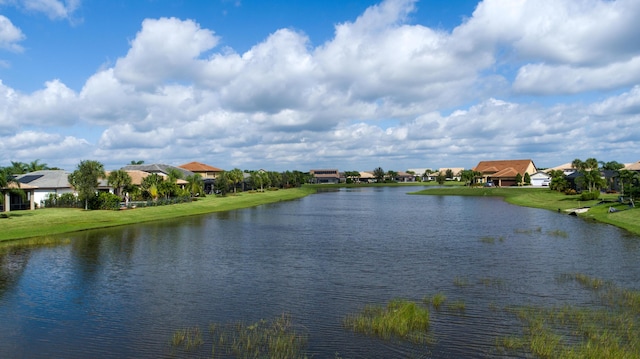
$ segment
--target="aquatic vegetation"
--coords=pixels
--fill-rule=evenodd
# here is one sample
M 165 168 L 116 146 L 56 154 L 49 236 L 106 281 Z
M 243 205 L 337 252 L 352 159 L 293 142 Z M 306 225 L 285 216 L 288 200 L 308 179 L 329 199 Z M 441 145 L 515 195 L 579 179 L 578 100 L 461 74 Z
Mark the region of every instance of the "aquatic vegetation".
M 490 287 L 501 288 L 505 287 L 505 284 L 503 280 L 495 278 L 480 278 L 479 283 L 487 287 Z
M 562 275 L 561 280 L 574 281 L 598 295 L 602 301 L 602 308 L 584 308 L 568 305 L 553 308 L 523 307 L 512 309 L 513 313 L 526 325 L 522 337 L 510 337 L 498 338 L 495 345 L 507 351 L 523 349 L 540 358 L 640 358 L 640 291 L 620 288 L 609 282 L 578 273 Z
M 464 301 L 460 300 L 456 301 L 455 301 L 448 303 L 447 307 L 449 311 L 464 312 L 466 309 L 466 305 Z
M 200 330 L 197 326 L 193 328 L 189 328 L 177 330 L 174 333 L 171 340 L 171 345 L 176 348 L 182 347 L 187 351 L 198 348 L 204 343 L 202 337 Z
M 386 340 L 393 338 L 397 338 L 414 343 L 426 343 L 430 340 L 427 334 L 430 322 L 430 317 L 428 309 L 415 302 L 403 299 L 394 299 L 385 306 L 372 305 L 368 305 L 359 313 L 346 316 L 343 321 L 344 327 L 358 333 L 379 337 Z
M 568 233 L 564 231 L 557 229 L 556 230 L 548 231 L 547 234 L 551 236 L 557 237 L 566 238 L 568 237 Z
M 469 285 L 469 283 L 468 279 L 461 277 L 456 276 L 453 282 L 455 286 L 461 287 L 465 287 Z
M 282 315 L 270 321 L 264 319 L 249 325 L 243 322 L 224 324 L 210 323 L 209 332 L 211 336 L 211 357 L 230 356 L 237 358 L 307 358 L 305 351 L 308 336 L 299 332 L 294 325 L 290 314 L 283 313 Z M 174 349 L 195 350 L 200 348 L 204 344 L 198 327 L 193 329 L 179 330 L 174 333 L 170 344 Z
M 444 302 L 445 302 L 447 298 L 445 294 L 441 292 L 439 292 L 430 297 L 426 296 L 423 298 L 423 302 L 428 305 L 429 304 L 430 304 L 435 308 L 433 309 L 439 310 Z
M 479 240 L 483 243 L 486 243 L 491 244 L 495 243 L 495 238 L 493 237 L 483 237 Z

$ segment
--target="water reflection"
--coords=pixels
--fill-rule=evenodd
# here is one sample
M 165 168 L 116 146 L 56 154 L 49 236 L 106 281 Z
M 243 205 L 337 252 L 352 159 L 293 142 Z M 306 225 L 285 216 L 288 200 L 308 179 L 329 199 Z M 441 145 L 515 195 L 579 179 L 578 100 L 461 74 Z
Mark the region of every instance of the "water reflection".
M 637 260 L 640 250 L 638 238 L 610 226 L 587 223 L 578 218 L 541 210 L 511 206 L 496 198 L 406 196 L 407 188 L 357 188 L 321 193 L 300 200 L 177 220 L 80 233 L 72 238 L 70 244 L 50 248 L 36 247 L 0 257 L 0 278 L 5 278 L 0 294 L 0 317 L 12 319 L 0 322 L 0 358 L 13 353 L 20 357 L 38 357 L 43 353 L 55 357 L 122 357 L 155 358 L 167 355 L 167 341 L 175 329 L 198 325 L 205 329 L 209 322 L 255 321 L 288 312 L 310 334 L 309 351 L 317 357 L 333 357 L 337 353 L 346 358 L 389 357 L 455 357 L 480 358 L 496 356 L 495 338 L 521 326 L 514 317 L 495 309 L 524 304 L 556 305 L 568 303 L 592 305 L 592 299 L 574 287 L 557 282 L 558 275 L 578 272 L 612 281 L 624 286 L 635 286 L 640 275 Z M 347 332 L 341 326 L 342 318 L 370 303 L 382 304 L 397 296 L 417 300 L 441 291 L 452 301 L 464 301 L 465 312 L 434 312 L 431 326 L 437 342 L 425 348 L 394 342 L 385 342 Z M 198 358 L 209 354 L 205 350 L 194 354 Z

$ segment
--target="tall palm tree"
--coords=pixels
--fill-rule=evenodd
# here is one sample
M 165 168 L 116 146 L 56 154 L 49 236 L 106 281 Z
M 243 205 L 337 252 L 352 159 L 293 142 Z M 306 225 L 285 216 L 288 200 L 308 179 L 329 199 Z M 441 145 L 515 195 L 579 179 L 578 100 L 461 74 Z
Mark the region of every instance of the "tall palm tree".
M 111 171 L 108 177 L 108 183 L 114 187 L 117 196 L 122 196 L 122 192 L 124 188 L 132 184 L 132 179 L 130 175 L 126 171 L 122 170 Z
M 187 189 L 189 192 L 191 196 L 200 196 L 204 195 L 204 182 L 202 176 L 199 174 L 195 174 L 193 175 L 187 176 L 186 180 L 188 183 Z
M 236 193 L 236 189 L 237 185 L 238 184 L 242 182 L 244 178 L 244 175 L 242 171 L 238 168 L 234 168 L 233 170 L 229 171 L 228 175 L 230 180 L 233 184 L 234 195 Z

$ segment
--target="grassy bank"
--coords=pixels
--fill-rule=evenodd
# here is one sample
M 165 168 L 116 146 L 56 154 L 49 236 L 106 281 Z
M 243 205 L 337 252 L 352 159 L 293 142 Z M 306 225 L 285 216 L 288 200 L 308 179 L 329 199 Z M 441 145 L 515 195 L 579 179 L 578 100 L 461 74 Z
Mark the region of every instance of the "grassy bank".
M 432 195 L 481 196 L 493 196 L 502 197 L 509 203 L 522 206 L 546 209 L 563 212 L 573 208 L 591 207 L 588 211 L 579 215 L 580 217 L 614 225 L 627 230 L 640 236 L 640 209 L 636 208 L 629 209 L 627 205 L 614 202 L 618 199 L 618 194 L 603 194 L 599 200 L 587 201 L 581 201 L 579 195 L 567 195 L 544 188 L 529 188 L 525 187 L 511 188 L 490 188 L 449 187 L 445 188 L 430 188 L 411 194 Z M 615 208 L 617 212 L 609 213 L 609 207 Z M 607 202 L 601 204 L 603 200 Z
M 306 187 L 274 191 L 256 192 L 244 192 L 224 197 L 208 196 L 193 202 L 165 206 L 138 208 L 132 210 L 112 211 L 99 210 L 85 211 L 80 209 L 54 208 L 41 209 L 33 211 L 18 211 L 10 212 L 8 218 L 0 218 L 0 241 L 45 236 L 91 229 L 110 227 L 202 214 L 225 211 L 256 206 L 264 204 L 300 198 L 315 192 L 316 188 Z

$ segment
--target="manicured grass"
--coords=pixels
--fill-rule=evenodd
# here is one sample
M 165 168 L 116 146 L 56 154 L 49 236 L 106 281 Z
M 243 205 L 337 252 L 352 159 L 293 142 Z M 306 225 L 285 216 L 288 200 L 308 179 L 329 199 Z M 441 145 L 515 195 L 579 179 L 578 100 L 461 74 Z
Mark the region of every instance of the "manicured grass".
M 11 211 L 8 218 L 0 218 L 0 241 L 53 235 L 91 229 L 117 226 L 210 213 L 225 211 L 300 198 L 316 192 L 315 188 L 304 186 L 300 188 L 295 188 L 283 190 L 259 192 L 244 192 L 224 197 L 208 196 L 192 202 L 165 206 L 139 208 L 128 210 L 115 211 L 101 210 L 86 211 L 81 209 L 53 208 L 40 209 L 33 211 Z
M 618 194 L 603 194 L 599 200 L 581 201 L 579 195 L 567 195 L 544 188 L 511 187 L 499 188 L 448 187 L 444 188 L 431 188 L 409 194 L 433 195 L 478 196 L 491 196 L 502 197 L 509 203 L 522 206 L 546 209 L 566 213 L 565 211 L 574 208 L 590 207 L 589 211 L 579 214 L 580 217 L 614 225 L 627 230 L 632 233 L 640 235 L 640 208 L 630 208 L 626 205 L 615 202 L 618 198 Z M 609 207 L 615 208 L 617 212 L 609 213 Z M 608 201 L 603 203 L 600 201 Z

